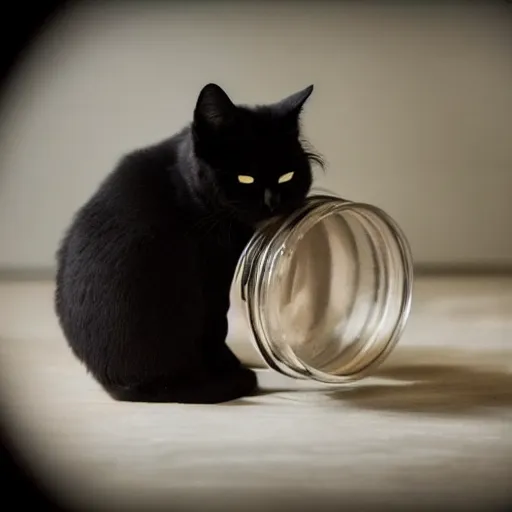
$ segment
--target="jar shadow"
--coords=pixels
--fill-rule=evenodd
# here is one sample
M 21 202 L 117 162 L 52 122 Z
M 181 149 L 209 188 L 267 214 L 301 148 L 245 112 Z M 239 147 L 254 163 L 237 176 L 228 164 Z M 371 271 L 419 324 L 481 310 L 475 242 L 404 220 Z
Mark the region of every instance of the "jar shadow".
M 362 408 L 400 412 L 433 413 L 450 415 L 467 413 L 482 408 L 512 408 L 512 368 L 504 366 L 503 361 L 511 360 L 511 354 L 495 353 L 493 365 L 489 363 L 489 353 L 481 353 L 486 360 L 479 365 L 479 353 L 470 354 L 460 351 L 459 356 L 452 349 L 446 352 L 441 349 L 415 349 L 411 347 L 397 350 L 397 357 L 376 371 L 374 377 L 379 378 L 379 383 L 365 384 L 363 380 L 357 385 L 325 392 L 329 398 Z

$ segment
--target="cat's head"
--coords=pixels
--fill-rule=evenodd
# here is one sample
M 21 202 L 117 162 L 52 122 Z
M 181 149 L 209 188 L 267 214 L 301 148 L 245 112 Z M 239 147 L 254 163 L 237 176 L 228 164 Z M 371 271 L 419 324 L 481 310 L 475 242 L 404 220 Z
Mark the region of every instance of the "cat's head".
M 215 194 L 215 200 L 228 210 L 240 221 L 253 225 L 274 216 L 289 213 L 302 204 L 312 184 L 312 163 L 322 163 L 321 158 L 313 152 L 305 148 L 300 138 L 300 115 L 302 108 L 314 89 L 312 85 L 274 104 L 254 107 L 235 105 L 218 85 L 208 84 L 201 91 L 195 108 L 192 129 L 195 155 L 199 162 L 205 185 L 209 187 L 208 194 Z

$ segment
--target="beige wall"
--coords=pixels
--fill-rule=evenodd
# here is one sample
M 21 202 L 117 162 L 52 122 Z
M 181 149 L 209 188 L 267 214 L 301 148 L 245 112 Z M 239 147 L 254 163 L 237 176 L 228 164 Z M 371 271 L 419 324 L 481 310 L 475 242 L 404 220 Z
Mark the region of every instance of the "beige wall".
M 71 12 L 56 28 L 50 30 L 12 83 L 0 124 L 0 267 L 51 267 L 56 244 L 72 213 L 92 192 L 121 154 L 133 147 L 161 139 L 188 122 L 198 91 L 206 82 L 214 81 L 224 86 L 236 102 L 272 102 L 313 82 L 317 86 L 304 115 L 306 133 L 329 162 L 328 174 L 317 183 L 344 196 L 378 204 L 396 218 L 408 234 L 418 263 L 512 262 L 512 52 L 510 22 L 501 10 L 448 7 L 436 10 L 428 8 L 373 7 L 368 3 L 277 2 L 202 4 L 193 1 L 126 4 L 113 3 L 111 7 L 92 7 Z

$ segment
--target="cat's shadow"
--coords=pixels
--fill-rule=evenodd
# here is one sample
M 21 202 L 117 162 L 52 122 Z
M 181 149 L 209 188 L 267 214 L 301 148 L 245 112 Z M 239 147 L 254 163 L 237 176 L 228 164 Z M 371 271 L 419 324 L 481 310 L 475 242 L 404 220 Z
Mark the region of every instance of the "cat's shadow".
M 397 355 L 375 372 L 374 377 L 379 378 L 378 382 L 370 382 L 360 381 L 354 385 L 346 385 L 328 389 L 316 388 L 308 393 L 308 402 L 314 401 L 314 395 L 318 393 L 325 403 L 325 397 L 343 404 L 365 409 L 382 410 L 398 412 L 433 413 L 450 415 L 467 413 L 482 408 L 512 408 L 512 364 L 507 369 L 497 353 L 494 364 L 479 364 L 479 355 L 475 354 L 469 358 L 467 353 L 460 351 L 459 357 L 452 351 L 445 353 L 442 348 L 432 349 L 405 347 L 397 350 Z M 260 394 L 291 395 L 297 394 L 298 401 L 301 390 L 267 389 Z

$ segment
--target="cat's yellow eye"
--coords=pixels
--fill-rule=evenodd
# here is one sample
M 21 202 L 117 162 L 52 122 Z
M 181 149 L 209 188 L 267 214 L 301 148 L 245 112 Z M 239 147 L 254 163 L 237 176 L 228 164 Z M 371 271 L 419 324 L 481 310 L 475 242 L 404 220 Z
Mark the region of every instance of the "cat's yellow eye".
M 238 177 L 238 181 L 241 183 L 246 184 L 250 184 L 254 183 L 254 179 L 252 176 L 244 175 L 239 175 Z
M 280 184 L 288 182 L 293 178 L 294 172 L 289 172 L 279 177 L 278 182 Z

